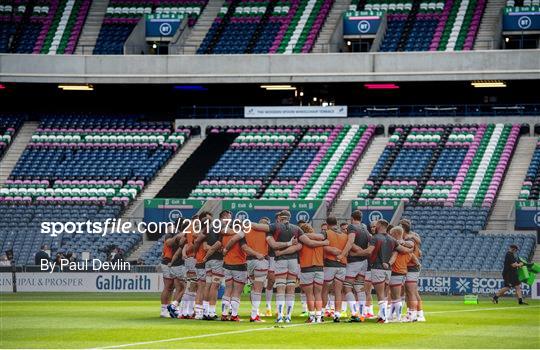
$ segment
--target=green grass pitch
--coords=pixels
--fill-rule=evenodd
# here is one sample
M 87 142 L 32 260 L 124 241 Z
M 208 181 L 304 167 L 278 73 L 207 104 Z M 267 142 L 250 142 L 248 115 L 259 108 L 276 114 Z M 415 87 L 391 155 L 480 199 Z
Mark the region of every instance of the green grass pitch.
M 426 323 L 404 324 L 377 324 L 372 320 L 359 324 L 340 323 L 304 324 L 304 318 L 295 317 L 292 324 L 279 328 L 274 327 L 273 320 L 268 318 L 266 323 L 256 324 L 248 323 L 249 301 L 242 301 L 241 312 L 243 323 L 163 319 L 159 318 L 159 299 L 157 294 L 61 293 L 21 293 L 0 295 L 0 348 L 7 348 L 244 348 L 426 348 L 540 348 L 540 301 L 530 301 L 530 306 L 518 306 L 515 299 L 503 298 L 498 305 L 494 305 L 486 298 L 481 298 L 479 305 L 463 305 L 463 297 L 425 297 Z M 296 302 L 296 314 L 300 313 L 300 303 Z

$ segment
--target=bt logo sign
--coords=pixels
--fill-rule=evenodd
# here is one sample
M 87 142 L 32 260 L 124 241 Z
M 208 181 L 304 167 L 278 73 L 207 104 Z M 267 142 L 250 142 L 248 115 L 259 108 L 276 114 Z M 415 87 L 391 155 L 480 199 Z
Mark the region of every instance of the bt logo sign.
M 172 32 L 172 27 L 170 23 L 162 23 L 159 27 L 159 31 L 161 35 L 166 36 L 170 35 Z
M 371 27 L 370 22 L 369 22 L 365 20 L 361 20 L 358 24 L 357 27 L 360 33 L 366 33 L 370 31 Z
M 519 28 L 523 29 L 527 29 L 531 27 L 532 23 L 532 21 L 530 17 L 526 16 L 523 16 L 518 19 L 518 24 Z

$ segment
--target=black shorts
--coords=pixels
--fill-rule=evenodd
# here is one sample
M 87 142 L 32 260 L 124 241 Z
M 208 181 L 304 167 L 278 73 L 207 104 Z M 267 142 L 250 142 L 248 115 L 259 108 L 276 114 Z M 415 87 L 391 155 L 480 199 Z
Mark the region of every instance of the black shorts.
M 504 286 L 507 287 L 512 288 L 521 284 L 521 283 L 518 278 L 517 273 L 513 272 L 515 273 L 511 273 L 503 274 Z

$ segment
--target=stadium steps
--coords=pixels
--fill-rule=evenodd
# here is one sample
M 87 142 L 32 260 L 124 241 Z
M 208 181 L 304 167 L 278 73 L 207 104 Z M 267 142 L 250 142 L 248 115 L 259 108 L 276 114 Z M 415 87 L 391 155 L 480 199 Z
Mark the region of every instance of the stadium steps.
M 80 55 L 91 55 L 95 46 L 97 38 L 99 34 L 106 12 L 110 0 L 93 0 L 92 4 L 91 6 L 76 49 L 75 54 Z
M 312 53 L 323 53 L 330 52 L 329 47 L 331 37 L 336 28 L 337 25 L 341 25 L 342 17 L 349 7 L 351 3 L 351 0 L 336 0 L 333 5 L 331 10 L 321 30 L 313 48 Z
M 8 178 L 27 145 L 30 141 L 31 137 L 38 127 L 39 122 L 35 121 L 30 121 L 24 123 L 13 141 L 4 155 L 0 164 L 0 186 L 3 185 Z
M 540 244 L 537 244 L 536 247 L 533 258 L 533 262 L 540 263 Z
M 158 193 L 168 182 L 175 174 L 177 170 L 181 167 L 200 145 L 203 141 L 203 137 L 195 137 L 189 138 L 183 146 L 148 185 L 143 190 L 135 200 L 126 209 L 123 216 L 124 219 L 134 218 L 136 212 L 139 206 L 143 204 L 145 199 L 150 199 L 155 198 Z
M 227 150 L 234 140 L 239 135 L 234 133 L 215 133 L 208 135 L 200 145 L 182 165 L 156 196 L 160 198 L 188 198 L 191 192 L 201 180 L 203 180 L 210 169 L 220 158 Z
M 513 230 L 514 220 L 509 219 L 511 212 L 515 202 L 518 198 L 522 182 L 525 177 L 528 168 L 537 142 L 537 137 L 523 136 L 520 138 L 504 179 L 504 181 L 497 197 L 494 208 L 489 218 L 486 230 Z
M 209 0 L 203 11 L 199 17 L 195 25 L 192 29 L 190 34 L 184 45 L 183 54 L 195 54 L 197 49 L 201 44 L 206 34 L 209 30 L 223 4 L 223 0 Z
M 153 247 L 153 245 L 157 242 L 154 240 L 155 241 L 148 240 L 145 234 L 143 234 L 143 241 L 141 245 L 130 254 L 124 258 L 126 259 L 124 260 L 131 261 L 135 261 L 139 259 L 144 253 Z
M 345 218 L 347 214 L 346 212 L 349 201 L 358 198 L 358 194 L 368 178 L 374 166 L 384 150 L 389 138 L 384 136 L 375 136 L 366 152 L 360 161 L 340 195 L 332 211 L 339 218 Z
M 480 25 L 478 33 L 476 39 L 475 38 L 474 50 L 480 50 L 499 49 L 497 48 L 491 47 L 489 41 L 494 39 L 496 35 L 494 32 L 496 23 L 499 19 L 500 14 L 501 10 L 506 5 L 506 0 L 488 0 L 486 6 Z M 500 33 L 496 34 L 500 36 Z

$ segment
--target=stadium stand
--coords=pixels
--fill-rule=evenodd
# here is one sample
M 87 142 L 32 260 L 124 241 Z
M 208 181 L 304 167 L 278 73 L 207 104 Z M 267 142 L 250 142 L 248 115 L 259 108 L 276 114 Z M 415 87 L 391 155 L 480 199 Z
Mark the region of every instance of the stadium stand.
M 39 1 L 19 1 L 0 4 L 0 52 L 56 54 L 70 54 L 74 52 L 92 0 L 41 0 Z
M 479 125 L 441 126 L 427 126 L 419 127 L 411 126 L 397 127 L 392 135 L 386 148 L 371 173 L 369 178 L 359 195 L 360 198 L 379 199 L 401 199 L 413 202 L 426 202 L 448 206 L 480 206 L 491 207 L 493 203 L 519 136 L 520 126 L 507 124 L 481 124 Z
M 230 147 L 191 193 L 191 198 L 238 198 L 247 199 L 254 198 L 277 199 L 293 198 L 304 199 L 323 199 L 329 203 L 334 201 L 371 139 L 375 131 L 375 126 L 355 125 L 339 125 L 332 127 L 241 128 L 225 130 L 225 133 L 238 134 Z M 224 132 L 214 128 L 213 133 Z M 259 159 L 266 159 L 258 163 Z
M 188 24 L 191 28 L 196 22 L 198 17 L 206 5 L 207 0 L 172 0 L 164 2 L 149 0 L 112 0 L 107 8 L 106 13 L 94 50 L 94 54 L 123 54 L 123 47 L 125 42 L 135 26 L 145 14 L 176 14 L 188 20 Z
M 0 225 L 1 244 L 3 251 L 13 249 L 17 262 L 24 264 L 33 264 L 33 255 L 41 244 L 49 244 L 53 253 L 70 251 L 79 254 L 86 251 L 93 257 L 105 258 L 109 247 L 118 247 L 127 253 L 143 240 L 140 233 L 101 236 L 75 233 L 60 233 L 57 238 L 39 232 L 41 221 L 68 222 L 104 221 L 108 218 L 118 218 L 127 205 L 156 174 L 159 170 L 184 143 L 191 133 L 189 128 L 173 129 L 171 122 L 141 121 L 134 117 L 115 117 L 79 115 L 43 117 L 39 127 L 0 192 L 0 209 L 13 215 L 4 215 Z M 25 227 L 25 234 L 19 234 L 21 227 Z
M 472 208 L 458 207 L 408 206 L 402 216 L 413 221 L 413 231 L 419 233 L 422 239 L 422 268 L 427 270 L 446 271 L 501 271 L 507 247 L 511 244 L 517 244 L 520 248 L 520 255 L 530 261 L 534 253 L 535 245 L 535 235 L 522 233 L 516 234 L 501 233 L 493 234 L 478 234 L 485 227 L 489 213 L 489 208 L 474 207 Z
M 539 138 L 536 145 L 526 176 L 523 182 L 521 190 L 519 196 L 519 200 L 538 200 L 540 195 L 540 138 Z
M 332 6 L 333 1 L 329 0 L 253 1 L 241 1 L 227 0 L 215 19 L 211 27 L 197 51 L 198 54 L 251 53 L 305 53 L 310 52 Z
M 11 143 L 24 121 L 24 117 L 15 115 L 0 115 L 0 159 L 1 159 Z

